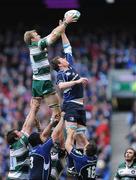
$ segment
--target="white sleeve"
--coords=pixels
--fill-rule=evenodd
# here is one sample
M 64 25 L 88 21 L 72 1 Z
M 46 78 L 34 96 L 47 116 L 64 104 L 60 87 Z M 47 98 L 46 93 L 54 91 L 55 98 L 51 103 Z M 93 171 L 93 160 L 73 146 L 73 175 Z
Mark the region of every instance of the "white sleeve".
M 70 44 L 70 43 L 66 44 L 63 44 L 64 53 L 72 54 L 72 48 Z

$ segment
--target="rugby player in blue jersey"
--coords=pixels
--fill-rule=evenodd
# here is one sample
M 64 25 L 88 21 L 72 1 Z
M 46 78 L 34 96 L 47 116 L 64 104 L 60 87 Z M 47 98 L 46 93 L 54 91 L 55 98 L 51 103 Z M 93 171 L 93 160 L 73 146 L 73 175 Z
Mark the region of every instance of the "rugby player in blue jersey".
M 94 140 L 90 140 L 90 141 L 84 148 L 83 153 L 82 153 L 78 151 L 73 147 L 73 143 L 74 135 L 75 130 L 71 128 L 68 128 L 67 131 L 67 137 L 65 145 L 65 147 L 68 153 L 74 160 L 76 170 L 78 174 L 78 179 L 81 180 L 95 180 L 96 178 L 96 173 L 97 155 L 97 148 L 96 144 Z
M 48 136 L 50 136 L 51 128 L 55 125 L 51 121 L 41 134 L 35 132 L 30 135 L 29 140 L 30 145 L 31 143 L 32 149 L 30 153 L 30 173 L 29 180 L 48 180 L 50 176 L 51 168 L 51 155 L 50 153 L 52 148 L 54 144 L 59 138 L 63 128 L 63 116 L 62 114 L 61 119 L 57 125 L 54 129 L 51 135 L 51 137 Z
M 88 79 L 86 78 L 80 77 L 78 73 L 75 70 L 73 66 L 72 48 L 68 39 L 64 31 L 61 35 L 63 47 L 65 55 L 65 57 L 63 58 L 59 56 L 55 57 L 51 62 L 52 67 L 56 72 L 57 70 L 57 84 L 59 89 L 64 91 L 63 92 L 63 105 L 62 109 L 65 113 L 64 119 L 66 120 L 66 128 L 72 127 L 72 128 L 76 129 L 76 148 L 82 150 L 84 146 L 88 143 L 88 141 L 84 133 L 86 129 L 86 115 L 84 107 L 84 101 L 83 96 L 84 92 L 84 86 L 88 83 Z M 68 171 L 72 173 L 73 165 L 74 164 L 70 162 L 69 166 Z M 59 22 L 62 23 L 62 21 Z

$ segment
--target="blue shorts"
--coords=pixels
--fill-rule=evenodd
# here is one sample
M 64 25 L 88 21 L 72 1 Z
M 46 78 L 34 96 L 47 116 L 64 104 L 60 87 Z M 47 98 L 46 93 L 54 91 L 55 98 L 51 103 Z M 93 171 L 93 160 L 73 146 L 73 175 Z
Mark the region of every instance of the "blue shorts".
M 71 122 L 76 123 L 80 125 L 86 126 L 86 114 L 84 106 L 73 102 L 66 102 L 63 104 L 62 111 L 66 112 L 65 113 L 64 119 L 68 122 Z

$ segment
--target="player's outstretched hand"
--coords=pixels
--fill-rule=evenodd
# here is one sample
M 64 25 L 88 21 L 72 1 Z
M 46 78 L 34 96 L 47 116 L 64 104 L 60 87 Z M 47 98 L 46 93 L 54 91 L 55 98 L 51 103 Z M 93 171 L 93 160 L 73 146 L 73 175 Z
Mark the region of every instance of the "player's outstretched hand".
M 32 110 L 32 108 L 33 108 L 38 110 L 40 107 L 41 102 L 42 98 L 38 97 L 35 97 L 31 98 L 30 106 Z
M 64 18 L 66 19 L 62 22 L 64 22 L 64 21 L 68 24 L 69 24 L 73 22 L 77 22 L 77 21 L 73 15 L 71 15 Z

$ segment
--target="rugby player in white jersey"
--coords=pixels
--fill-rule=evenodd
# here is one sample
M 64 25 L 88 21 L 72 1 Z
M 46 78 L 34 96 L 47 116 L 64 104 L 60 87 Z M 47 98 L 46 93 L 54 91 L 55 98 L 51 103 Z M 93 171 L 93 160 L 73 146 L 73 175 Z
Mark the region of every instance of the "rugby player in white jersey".
M 10 167 L 7 180 L 28 180 L 29 168 L 30 163 L 29 162 L 29 151 L 28 142 L 29 144 L 28 138 L 31 133 L 35 123 L 36 114 L 40 106 L 40 103 L 41 99 L 33 99 L 32 97 L 30 105 L 30 109 L 29 114 L 28 114 L 24 123 L 21 131 L 19 131 L 15 129 L 12 130 L 7 133 L 7 141 L 9 145 L 10 151 Z
M 125 158 L 124 162 L 120 163 L 120 165 L 119 165 L 115 175 L 114 180 L 135 180 L 136 178 L 136 152 L 133 148 L 129 147 L 131 148 L 127 148 L 124 154 L 124 160 Z
M 67 26 L 69 24 L 73 22 L 76 22 L 73 15 L 71 15 L 66 17 L 62 24 L 58 26 L 47 36 L 43 38 L 41 38 L 41 37 L 36 30 L 26 31 L 24 35 L 24 40 L 28 47 L 30 52 L 30 59 L 33 72 L 32 89 L 32 96 L 35 97 L 43 97 L 48 106 L 50 107 L 52 111 L 52 115 L 51 119 L 57 118 L 59 121 L 60 117 L 60 111 L 61 113 L 60 105 L 60 101 L 58 96 L 53 85 L 51 77 L 51 70 L 48 58 L 48 46 L 52 45 L 60 36 L 61 34 Z

